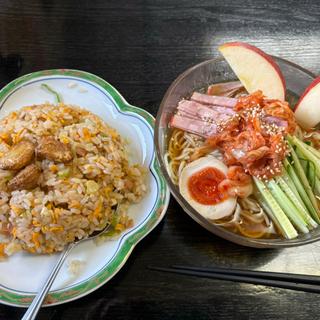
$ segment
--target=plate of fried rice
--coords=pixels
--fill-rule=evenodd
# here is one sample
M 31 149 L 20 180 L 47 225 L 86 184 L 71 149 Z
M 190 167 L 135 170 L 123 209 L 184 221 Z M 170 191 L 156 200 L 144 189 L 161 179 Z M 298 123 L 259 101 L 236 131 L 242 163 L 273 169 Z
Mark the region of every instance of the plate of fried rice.
M 55 281 L 45 301 L 45 305 L 56 305 L 80 298 L 101 286 L 113 277 L 127 260 L 135 245 L 161 221 L 168 205 L 169 191 L 163 178 L 154 152 L 153 135 L 154 118 L 144 110 L 130 105 L 124 99 L 109 83 L 94 75 L 83 71 L 62 69 L 36 72 L 21 77 L 8 84 L 0 92 L 0 303 L 24 307 L 29 305 L 67 244 L 85 238 L 109 225 L 108 230 L 97 239 L 81 243 L 71 252 Z

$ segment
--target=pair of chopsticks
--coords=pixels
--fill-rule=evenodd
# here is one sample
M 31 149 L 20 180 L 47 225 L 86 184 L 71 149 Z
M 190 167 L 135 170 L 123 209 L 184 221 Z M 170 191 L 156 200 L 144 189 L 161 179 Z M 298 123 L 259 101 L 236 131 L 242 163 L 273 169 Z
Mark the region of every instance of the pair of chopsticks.
M 148 268 L 152 270 L 198 277 L 230 281 L 275 287 L 300 291 L 315 293 L 320 293 L 320 277 L 316 276 L 299 274 L 274 272 L 256 271 L 238 269 L 215 267 L 208 268 L 174 265 L 170 267 L 165 267 L 149 266 Z

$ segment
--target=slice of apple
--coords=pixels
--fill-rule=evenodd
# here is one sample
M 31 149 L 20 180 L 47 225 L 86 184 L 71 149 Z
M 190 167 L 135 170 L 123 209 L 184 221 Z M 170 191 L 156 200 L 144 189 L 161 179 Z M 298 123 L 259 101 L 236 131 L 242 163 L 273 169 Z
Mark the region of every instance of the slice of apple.
M 301 96 L 294 109 L 296 119 L 299 125 L 300 125 L 306 129 L 312 128 L 316 126 L 320 121 L 320 77 L 318 77 L 312 81 L 310 85 L 309 85 Z
M 248 92 L 251 93 L 258 90 L 262 90 L 265 96 L 271 99 L 275 99 L 284 100 L 286 88 L 284 78 L 279 67 L 271 57 L 256 47 L 242 42 L 230 42 L 222 45 L 218 48 Z

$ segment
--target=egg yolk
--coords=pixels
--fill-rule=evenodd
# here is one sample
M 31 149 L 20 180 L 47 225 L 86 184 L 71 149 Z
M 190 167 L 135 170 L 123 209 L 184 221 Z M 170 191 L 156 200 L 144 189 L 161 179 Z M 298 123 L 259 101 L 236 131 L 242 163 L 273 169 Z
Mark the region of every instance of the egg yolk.
M 215 168 L 211 167 L 207 167 L 197 172 L 190 176 L 188 180 L 188 189 L 191 196 L 194 200 L 201 204 L 206 205 L 213 205 L 223 201 L 227 198 L 227 193 L 222 193 L 218 190 L 218 186 L 220 182 L 224 180 L 226 177 L 223 172 Z

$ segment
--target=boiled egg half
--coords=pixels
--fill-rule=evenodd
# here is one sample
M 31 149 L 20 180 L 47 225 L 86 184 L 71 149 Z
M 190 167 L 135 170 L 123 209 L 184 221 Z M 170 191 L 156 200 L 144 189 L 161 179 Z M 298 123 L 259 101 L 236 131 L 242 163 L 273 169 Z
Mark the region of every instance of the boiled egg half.
M 224 193 L 219 192 L 218 187 L 219 183 L 225 179 L 229 168 L 221 161 L 212 156 L 208 155 L 208 156 L 200 158 L 190 163 L 182 170 L 179 181 L 179 188 L 182 195 L 191 206 L 204 217 L 210 220 L 217 220 L 229 216 L 234 212 L 237 202 L 237 198 Z

